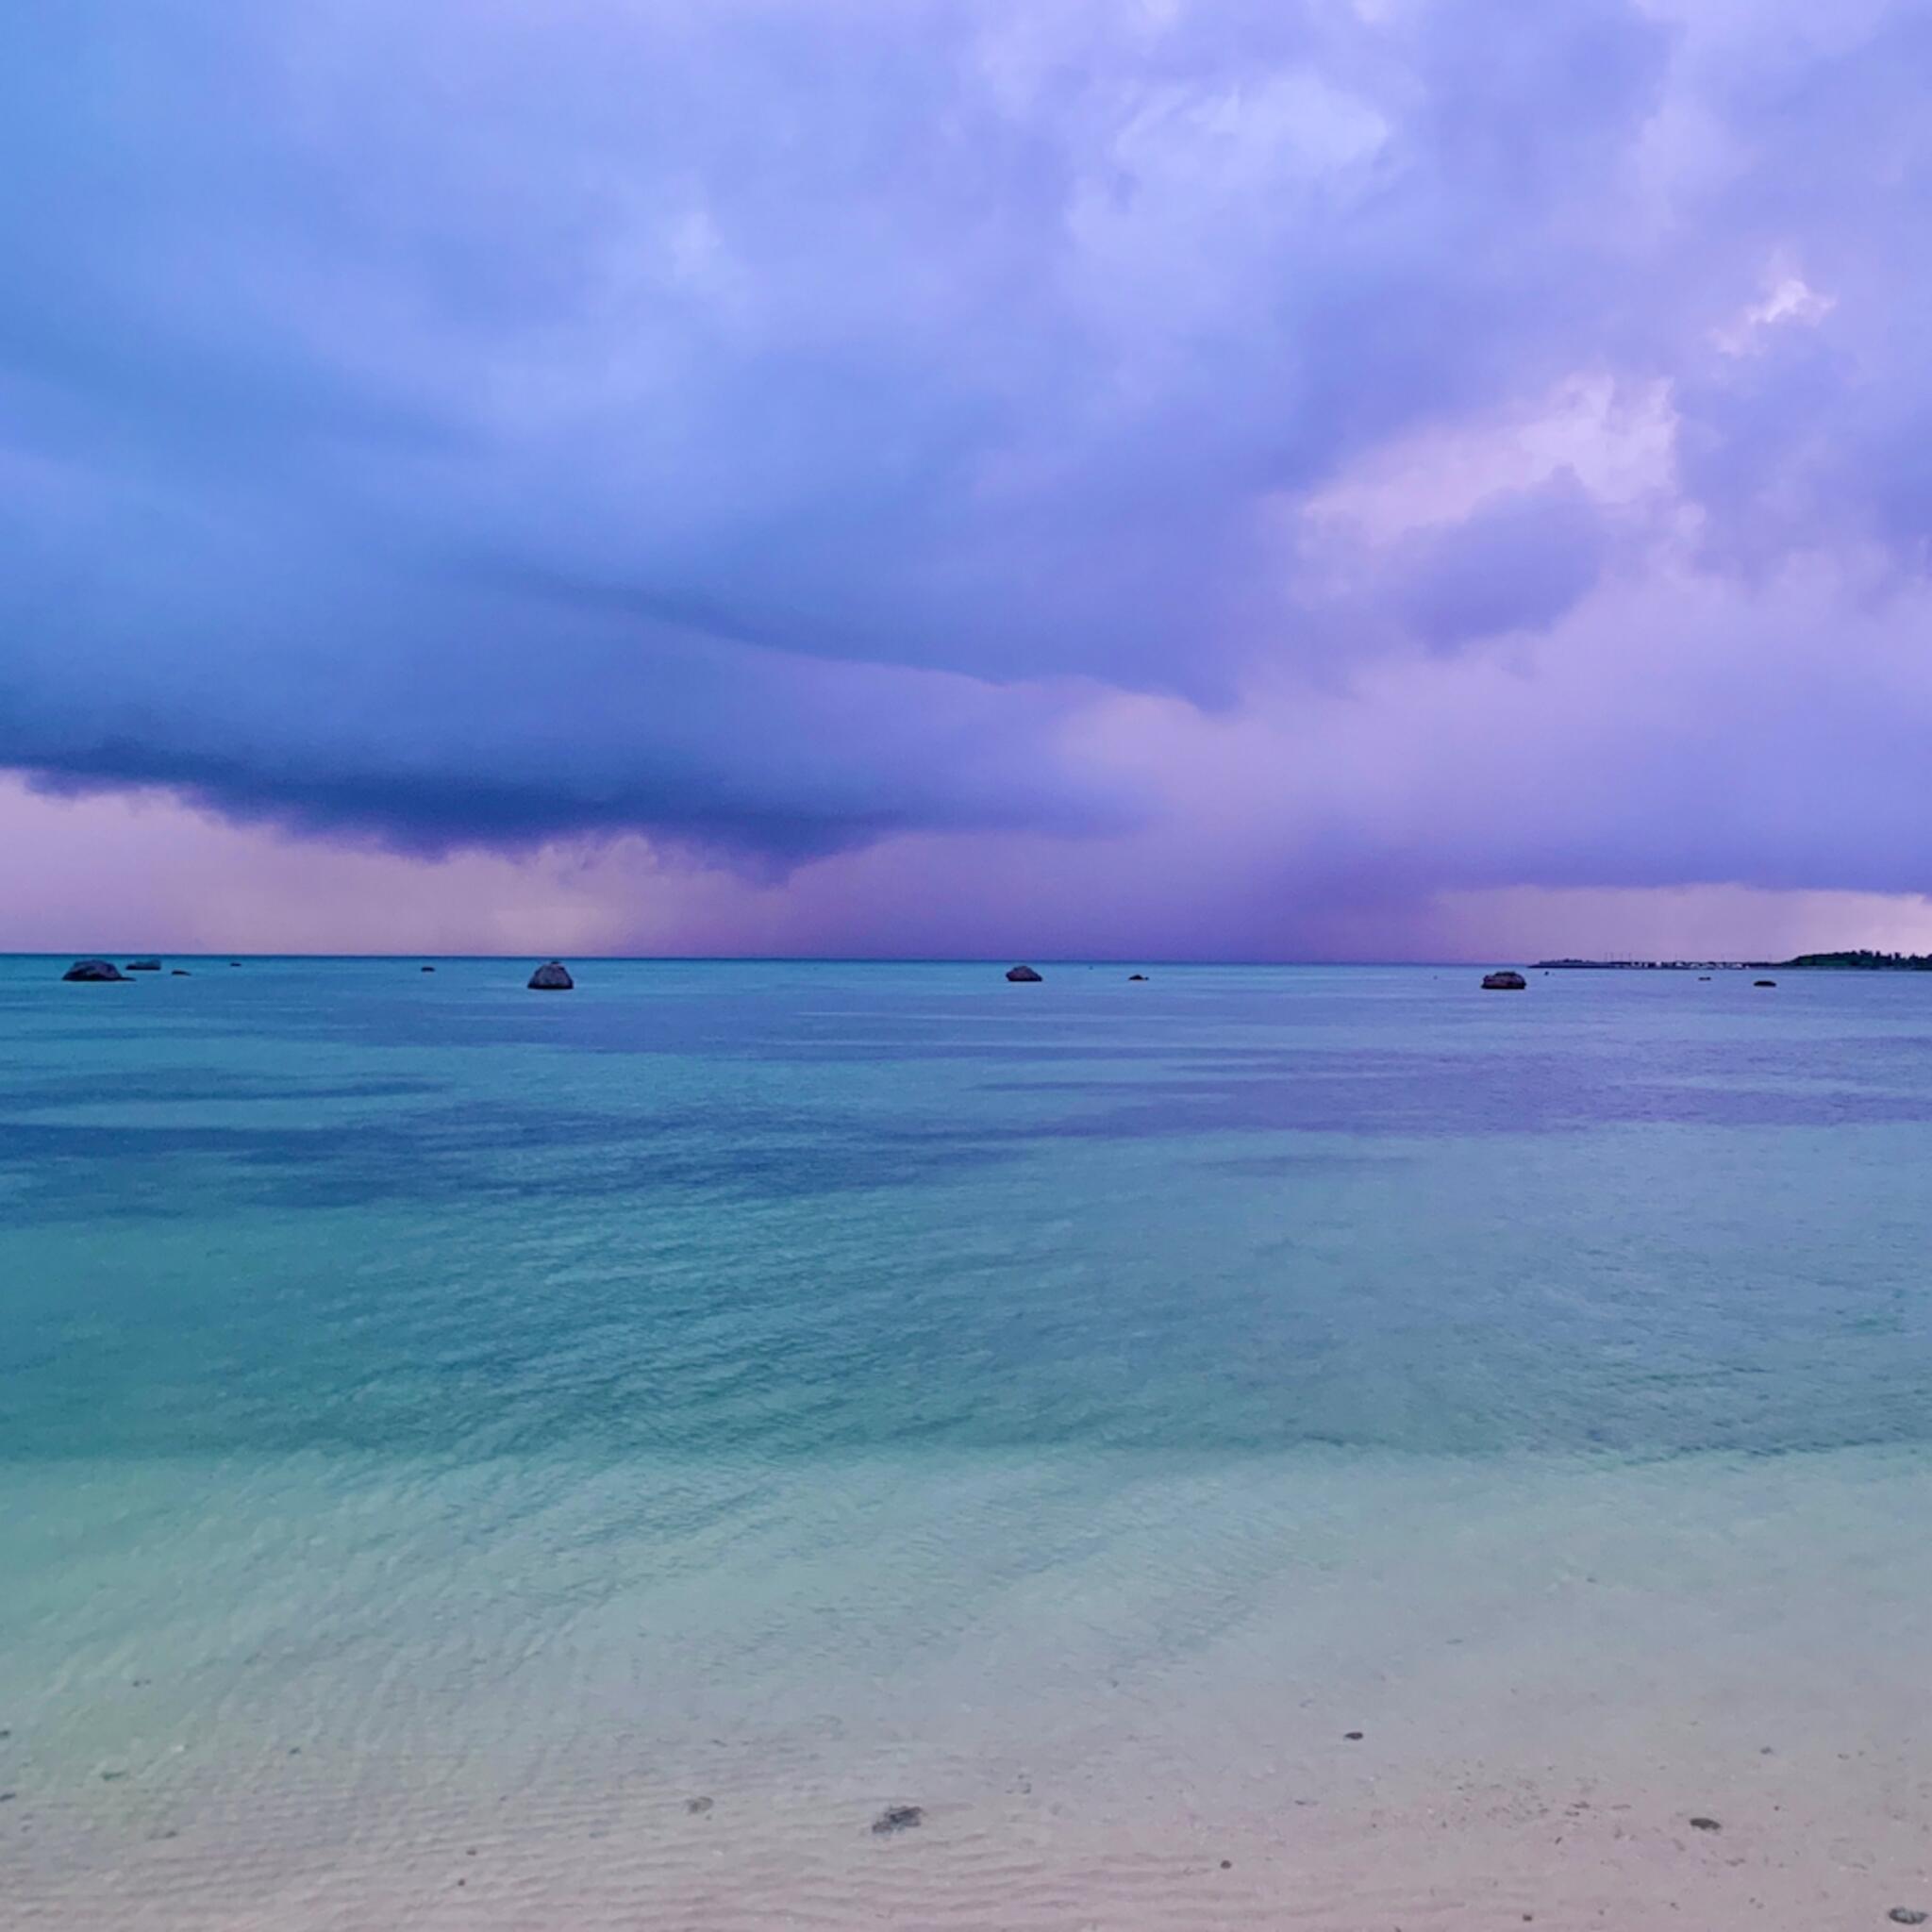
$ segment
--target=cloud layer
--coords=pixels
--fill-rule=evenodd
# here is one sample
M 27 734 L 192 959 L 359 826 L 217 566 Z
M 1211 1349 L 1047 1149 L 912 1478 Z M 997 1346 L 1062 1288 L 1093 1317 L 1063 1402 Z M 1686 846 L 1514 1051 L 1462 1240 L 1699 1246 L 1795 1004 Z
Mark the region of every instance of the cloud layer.
M 238 8 L 216 0 L 80 1 L 0 21 L 0 108 L 16 195 L 0 213 L 1 764 L 56 790 L 161 786 L 228 817 L 426 856 L 639 836 L 688 882 L 711 866 L 847 912 L 844 942 L 926 916 L 812 877 L 841 856 L 925 847 L 927 893 L 972 895 L 983 879 L 1118 880 L 1223 951 L 1291 951 L 1341 920 L 1373 939 L 1445 891 L 1705 885 L 1906 893 L 1927 883 L 1932 387 L 1917 325 L 1932 311 L 1932 15 L 1904 0 L 947 0 L 891 9 L 852 0 L 436 0 Z

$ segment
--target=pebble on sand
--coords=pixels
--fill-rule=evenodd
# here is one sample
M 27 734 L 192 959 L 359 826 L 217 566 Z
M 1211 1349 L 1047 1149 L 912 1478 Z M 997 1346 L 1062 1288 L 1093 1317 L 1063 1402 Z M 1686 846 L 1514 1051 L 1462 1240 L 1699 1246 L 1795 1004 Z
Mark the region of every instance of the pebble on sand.
M 1720 1822 L 1712 1818 L 1702 1816 L 1690 1818 L 1689 1823 L 1693 1829 L 1709 1832 L 1719 1831 L 1722 1827 Z
M 537 968 L 526 984 L 529 990 L 574 990 L 574 981 L 568 970 L 558 960 L 552 960 Z
M 1891 1909 L 1887 1916 L 1893 1923 L 1908 1925 L 1918 1925 L 1927 1923 L 1927 1913 L 1921 1909 L 1899 1907 Z
M 923 1807 L 915 1805 L 894 1805 L 881 1812 L 870 1827 L 874 1835 L 889 1835 L 922 1824 L 924 1817 Z

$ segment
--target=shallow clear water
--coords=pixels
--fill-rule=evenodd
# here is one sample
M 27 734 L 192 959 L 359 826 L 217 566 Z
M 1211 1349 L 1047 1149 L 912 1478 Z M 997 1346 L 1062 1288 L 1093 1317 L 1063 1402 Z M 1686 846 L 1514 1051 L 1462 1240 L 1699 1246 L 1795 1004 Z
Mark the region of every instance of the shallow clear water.
M 1291 1806 L 1337 1807 L 1364 1775 L 1398 1808 L 1483 1765 L 1548 1762 L 1581 1734 L 1627 1793 L 1816 1752 L 1805 1793 L 1847 1816 L 1919 1805 L 1932 1367 L 1932 980 L 1862 975 L 1549 974 L 1522 995 L 1482 994 L 1470 969 L 1053 968 L 1032 988 L 981 966 L 595 963 L 567 996 L 525 992 L 526 963 L 192 959 L 191 977 L 66 987 L 55 960 L 0 960 L 0 1789 L 23 1924 L 230 1924 L 760 1923 L 822 1910 L 831 1924 L 984 1910 L 989 1924 L 1212 1920 L 1191 1877 L 1216 1833 L 1257 1856 Z M 906 1897 L 870 1903 L 873 1810 L 924 1802 Z M 1406 1757 L 1333 1762 L 1337 1738 L 1371 1722 Z M 1046 1897 L 1042 1819 L 1089 1875 Z M 1273 1893 L 1223 1901 L 1236 1923 L 1323 1913 Z M 1155 1839 L 1180 1863 L 1134 1879 Z

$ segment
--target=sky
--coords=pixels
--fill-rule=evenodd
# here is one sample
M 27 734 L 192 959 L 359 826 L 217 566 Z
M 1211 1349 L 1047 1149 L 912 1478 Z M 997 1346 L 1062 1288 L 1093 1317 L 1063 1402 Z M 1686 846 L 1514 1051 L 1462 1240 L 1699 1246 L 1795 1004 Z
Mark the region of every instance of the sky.
M 1774 954 L 1843 944 L 1932 947 L 1932 8 L 1916 0 L 603 0 L 69 1 L 1 14 L 0 222 L 0 947 L 1282 958 Z

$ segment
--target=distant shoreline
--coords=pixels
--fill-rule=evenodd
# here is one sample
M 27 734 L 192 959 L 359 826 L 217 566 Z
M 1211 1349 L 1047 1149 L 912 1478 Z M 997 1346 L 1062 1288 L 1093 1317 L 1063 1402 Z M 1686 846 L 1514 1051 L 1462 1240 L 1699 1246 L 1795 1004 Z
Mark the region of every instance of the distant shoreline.
M 1932 972 L 1932 956 L 1857 951 L 1807 954 L 1781 960 L 1689 959 L 1621 959 L 1551 958 L 1534 962 L 1537 970 L 1579 970 L 1601 971 L 1634 970 L 1716 972 L 1770 970 L 1810 971 Z

